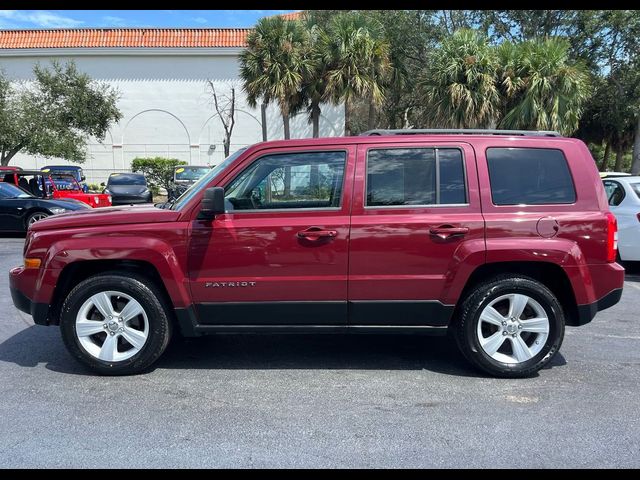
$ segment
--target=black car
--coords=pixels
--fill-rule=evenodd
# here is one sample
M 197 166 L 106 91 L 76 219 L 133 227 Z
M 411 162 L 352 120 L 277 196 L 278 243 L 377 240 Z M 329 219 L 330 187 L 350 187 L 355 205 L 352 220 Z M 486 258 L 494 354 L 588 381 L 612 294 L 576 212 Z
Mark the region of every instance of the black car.
M 112 205 L 123 205 L 147 203 L 152 203 L 152 193 L 149 189 L 144 175 L 135 173 L 112 173 L 109 178 L 103 193 L 110 194 L 112 198 Z
M 46 199 L 39 198 L 10 183 L 0 182 L 0 231 L 7 232 L 26 232 L 28 226 L 37 221 L 52 215 L 86 209 L 92 208 L 83 202 Z
M 211 167 L 205 166 L 175 166 L 173 177 L 169 190 L 168 188 L 168 202 L 176 199 L 198 180 L 211 170 Z

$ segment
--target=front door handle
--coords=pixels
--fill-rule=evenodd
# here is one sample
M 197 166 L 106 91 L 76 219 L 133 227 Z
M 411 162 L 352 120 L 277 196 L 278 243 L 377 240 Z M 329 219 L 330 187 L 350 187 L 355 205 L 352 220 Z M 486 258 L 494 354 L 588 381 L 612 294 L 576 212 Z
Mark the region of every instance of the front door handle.
M 456 227 L 449 225 L 442 225 L 442 226 L 430 228 L 429 233 L 442 239 L 446 239 L 452 236 L 461 235 L 466 235 L 469 231 L 469 227 Z
M 297 234 L 298 238 L 301 238 L 309 240 L 316 240 L 322 238 L 334 238 L 338 235 L 336 230 L 325 230 L 318 227 L 310 227 L 310 228 L 298 232 Z

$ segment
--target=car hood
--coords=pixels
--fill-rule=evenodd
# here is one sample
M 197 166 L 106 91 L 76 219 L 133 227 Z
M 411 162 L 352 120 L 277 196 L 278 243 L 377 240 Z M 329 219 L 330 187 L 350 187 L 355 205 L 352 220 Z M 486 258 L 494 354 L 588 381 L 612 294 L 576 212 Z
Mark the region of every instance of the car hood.
M 116 195 L 139 195 L 148 190 L 147 186 L 141 185 L 108 185 L 106 188 L 111 194 Z
M 64 200 L 60 199 L 38 199 L 42 202 L 44 202 L 43 205 L 49 208 L 55 207 L 62 208 L 75 211 L 80 210 L 93 210 L 90 206 L 85 203 L 75 199 L 69 198 Z
M 39 231 L 56 229 L 75 228 L 79 227 L 88 228 L 96 226 L 134 224 L 143 224 L 169 222 L 175 221 L 179 216 L 179 212 L 170 210 L 165 210 L 149 205 L 136 206 L 108 207 L 85 210 L 81 210 L 71 213 L 62 214 L 46 218 L 37 222 L 30 227 L 34 231 Z

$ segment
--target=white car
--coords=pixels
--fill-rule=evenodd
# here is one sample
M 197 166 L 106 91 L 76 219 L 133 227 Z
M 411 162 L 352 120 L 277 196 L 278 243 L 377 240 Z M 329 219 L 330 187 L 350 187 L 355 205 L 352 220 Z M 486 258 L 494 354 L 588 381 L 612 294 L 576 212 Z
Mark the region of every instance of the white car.
M 640 261 L 640 176 L 624 176 L 626 177 L 605 178 L 603 181 L 608 198 L 609 205 L 611 210 L 617 218 L 618 226 L 618 251 L 622 261 Z

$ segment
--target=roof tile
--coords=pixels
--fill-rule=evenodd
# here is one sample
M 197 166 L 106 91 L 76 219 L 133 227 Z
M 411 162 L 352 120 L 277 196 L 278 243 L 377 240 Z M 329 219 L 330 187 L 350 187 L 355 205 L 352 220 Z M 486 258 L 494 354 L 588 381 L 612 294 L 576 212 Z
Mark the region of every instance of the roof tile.
M 178 29 L 132 28 L 128 29 L 106 28 L 90 29 L 23 30 L 0 30 L 0 49 L 57 48 L 134 48 L 138 47 L 161 48 L 180 48 L 245 47 L 247 35 L 252 30 L 248 28 L 228 29 Z

